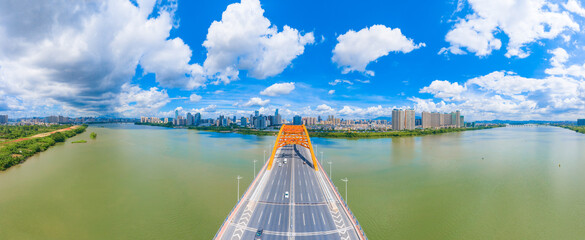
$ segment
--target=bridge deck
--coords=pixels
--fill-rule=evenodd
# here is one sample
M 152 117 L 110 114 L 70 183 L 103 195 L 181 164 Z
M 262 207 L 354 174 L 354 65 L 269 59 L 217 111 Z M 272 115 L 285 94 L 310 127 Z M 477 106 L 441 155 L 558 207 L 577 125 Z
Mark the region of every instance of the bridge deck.
M 262 239 L 359 239 L 353 223 L 337 197 L 337 191 L 332 187 L 323 171 L 315 171 L 313 167 L 309 152 L 306 148 L 295 145 L 288 145 L 278 149 L 276 154 L 273 168 L 269 171 L 265 165 L 217 234 L 216 239 L 254 239 L 255 232 L 260 228 L 264 229 Z M 288 190 L 289 198 L 284 197 Z M 287 163 L 282 163 L 286 157 Z

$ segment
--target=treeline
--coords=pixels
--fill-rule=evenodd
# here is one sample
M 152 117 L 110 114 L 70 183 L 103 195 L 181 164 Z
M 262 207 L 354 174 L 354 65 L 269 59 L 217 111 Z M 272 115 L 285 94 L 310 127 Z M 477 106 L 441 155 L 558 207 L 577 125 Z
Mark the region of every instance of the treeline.
M 17 142 L 13 142 L 4 144 L 0 144 L 0 171 L 4 171 L 10 167 L 23 162 L 29 157 L 35 154 L 35 153 L 44 151 L 58 142 L 63 142 L 67 139 L 85 131 L 88 125 L 83 125 L 79 127 L 68 131 L 58 132 L 46 137 L 29 139 Z
M 278 132 L 272 131 L 266 131 L 254 129 L 240 127 L 236 125 L 232 125 L 232 126 L 194 126 L 188 128 L 191 129 L 204 131 L 221 132 L 227 132 L 244 134 L 248 135 L 269 136 L 274 136 L 278 134 Z
M 147 123 L 135 122 L 135 125 L 143 125 L 154 126 L 165 127 L 172 128 L 174 127 L 172 123 L 173 122 L 161 123 Z
M 312 137 L 335 138 L 376 138 L 393 137 L 414 136 L 418 136 L 438 134 L 444 133 L 465 131 L 472 130 L 491 129 L 489 128 L 501 127 L 501 125 L 495 125 L 493 126 L 485 126 L 469 128 L 454 128 L 432 129 L 417 129 L 413 130 L 393 131 L 377 131 L 366 132 L 362 131 L 358 132 L 352 131 L 309 131 L 309 135 Z
M 71 127 L 71 125 L 54 125 L 46 126 L 38 125 L 22 126 L 4 125 L 0 125 L 0 139 L 5 139 L 9 140 L 32 136 L 37 134 L 44 133 L 66 128 Z

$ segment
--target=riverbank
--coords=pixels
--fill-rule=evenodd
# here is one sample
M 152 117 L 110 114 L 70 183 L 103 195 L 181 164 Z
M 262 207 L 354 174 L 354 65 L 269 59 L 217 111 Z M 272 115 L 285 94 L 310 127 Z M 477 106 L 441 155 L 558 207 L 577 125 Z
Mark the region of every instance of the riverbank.
M 362 138 L 380 138 L 395 137 L 416 136 L 420 136 L 438 134 L 453 132 L 457 132 L 473 130 L 491 129 L 492 128 L 501 127 L 504 125 L 495 125 L 491 126 L 487 126 L 467 128 L 455 128 L 433 129 L 429 129 L 421 130 L 423 129 L 396 131 L 313 131 L 309 130 L 309 134 L 311 137 L 332 138 L 359 139 Z M 259 130 L 234 126 L 235 127 L 218 127 L 214 126 L 202 127 L 194 127 L 187 127 L 190 129 L 222 133 L 236 133 L 249 135 L 266 136 L 277 136 L 278 131 Z M 172 124 L 135 123 L 138 125 L 146 125 L 173 128 Z
M 558 127 L 564 128 L 575 131 L 576 132 L 580 133 L 585 134 L 585 126 L 579 126 L 563 125 L 559 125 Z
M 49 132 L 39 134 L 29 137 L 21 138 L 0 144 L 0 171 L 3 171 L 13 166 L 23 162 L 29 157 L 35 154 L 46 150 L 58 142 L 63 142 L 67 139 L 85 131 L 88 125 L 79 125 L 77 126 L 73 126 Z

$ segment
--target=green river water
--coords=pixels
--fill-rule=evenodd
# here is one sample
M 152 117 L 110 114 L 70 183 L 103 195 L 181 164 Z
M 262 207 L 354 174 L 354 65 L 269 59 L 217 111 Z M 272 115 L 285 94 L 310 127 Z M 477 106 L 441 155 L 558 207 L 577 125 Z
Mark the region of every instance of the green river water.
M 525 127 L 520 128 L 503 128 L 418 137 L 352 140 L 312 138 L 318 157 L 324 152 L 324 166 L 329 174 L 328 161 L 332 161 L 333 180 L 345 197 L 345 184 L 339 179 L 348 177 L 348 203 L 370 239 L 585 239 L 585 135 L 554 127 Z M 32 157 L 22 164 L 0 173 L 0 239 L 211 239 L 236 202 L 237 194 L 236 176 L 241 174 L 241 193 L 253 179 L 253 159 L 258 160 L 257 170 L 263 161 L 263 150 L 270 150 L 275 138 L 155 127 L 111 124 L 104 127 L 93 125 L 85 132 Z M 89 139 L 89 132 L 97 132 L 97 140 Z M 71 144 L 81 138 L 89 141 L 84 144 Z

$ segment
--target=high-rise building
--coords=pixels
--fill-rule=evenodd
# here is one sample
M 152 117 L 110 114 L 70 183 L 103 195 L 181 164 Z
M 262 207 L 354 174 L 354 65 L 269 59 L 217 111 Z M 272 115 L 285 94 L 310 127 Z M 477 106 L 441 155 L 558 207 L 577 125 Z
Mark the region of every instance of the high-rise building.
M 464 116 L 460 116 L 459 127 L 465 127 L 464 120 Z
M 455 127 L 459 128 L 463 126 L 462 123 L 461 119 L 460 110 L 458 110 L 455 112 L 456 116 L 456 122 L 454 123 Z
M 578 119 L 577 121 L 577 125 L 580 126 L 585 126 L 585 119 Z
M 189 126 L 194 125 L 194 118 L 192 114 L 191 113 L 187 113 L 186 124 L 187 125 Z
M 240 124 L 242 127 L 246 127 L 247 125 L 247 118 L 245 117 L 241 117 Z
M 179 115 L 178 110 L 175 110 L 175 119 L 178 119 Z
M 422 112 L 422 129 L 431 128 L 431 113 L 429 112 Z
M 409 109 L 404 111 L 405 113 L 405 118 L 404 129 L 410 130 L 414 130 L 415 128 L 415 111 L 411 109 Z
M 196 113 L 194 117 L 194 121 L 193 125 L 198 126 L 200 123 L 201 125 L 201 113 Z
M 302 117 L 298 115 L 297 115 L 293 117 L 293 125 L 302 125 Z
M 254 116 L 254 117 L 258 117 L 259 116 L 259 112 L 260 111 L 256 110 Z
M 404 111 L 399 109 L 394 109 L 392 112 L 392 129 L 397 131 L 402 130 L 404 129 L 405 125 L 405 118 L 406 116 Z
M 0 124 L 7 124 L 8 122 L 8 115 L 0 115 Z

